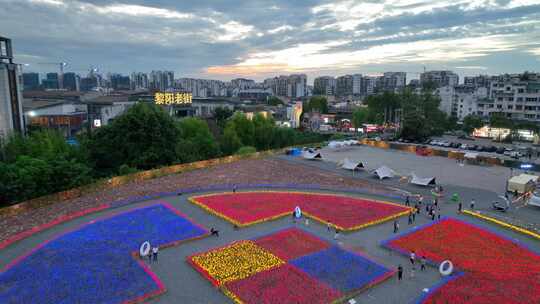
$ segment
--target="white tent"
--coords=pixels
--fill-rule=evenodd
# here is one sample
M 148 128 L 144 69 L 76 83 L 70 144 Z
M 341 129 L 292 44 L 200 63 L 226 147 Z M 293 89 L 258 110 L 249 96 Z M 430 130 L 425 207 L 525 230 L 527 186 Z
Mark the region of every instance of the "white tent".
M 302 155 L 303 157 L 303 158 L 312 160 L 321 159 L 322 159 L 322 157 L 321 153 L 316 151 L 312 152 L 308 151 L 304 151 Z
M 521 175 L 511 177 L 508 181 L 507 191 L 514 192 L 517 190 L 518 193 L 522 193 L 527 192 L 534 190 L 535 186 L 535 184 L 538 180 L 539 177 L 534 175 L 525 174 L 521 174 Z
M 380 179 L 389 178 L 390 178 L 394 177 L 395 173 L 392 169 L 386 166 L 382 166 L 372 172 Z
M 464 158 L 468 159 L 472 159 L 476 160 L 478 155 L 478 153 L 474 153 L 468 152 L 464 154 Z
M 410 183 L 422 186 L 434 185 L 436 184 L 435 177 L 419 177 L 414 174 L 416 173 L 413 173 L 411 174 L 412 178 L 410 182 Z
M 341 168 L 349 170 L 353 170 L 353 171 L 365 168 L 365 166 L 362 162 L 358 161 L 352 161 L 347 158 L 345 158 L 341 163 Z

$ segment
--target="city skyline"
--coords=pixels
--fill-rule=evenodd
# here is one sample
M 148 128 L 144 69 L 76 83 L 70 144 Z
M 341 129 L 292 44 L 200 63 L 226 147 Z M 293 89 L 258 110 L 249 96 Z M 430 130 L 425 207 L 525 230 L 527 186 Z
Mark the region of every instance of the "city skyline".
M 4 0 L 6 10 L 0 12 L 1 35 L 12 37 L 16 62 L 26 64 L 25 71 L 55 72 L 53 67 L 38 63 L 67 61 L 66 70 L 82 74 L 92 66 L 103 72 L 116 72 L 128 75 L 134 71 L 171 70 L 182 77 L 228 80 L 239 77 L 250 78 L 259 81 L 282 74 L 306 73 L 311 85 L 315 77 L 324 75 L 335 76 L 358 73 L 367 74 L 381 74 L 385 71 L 406 71 L 408 80 L 416 78 L 425 66 L 427 70 L 453 70 L 461 77 L 468 75 L 509 73 L 540 70 L 540 30 L 540 6 L 537 1 L 387 1 L 380 3 L 345 1 L 330 2 L 322 1 L 252 1 L 247 4 L 243 3 L 202 1 L 175 3 L 171 1 L 124 1 L 112 4 L 105 1 L 26 0 L 21 1 Z M 33 20 L 40 20 L 39 26 L 31 27 Z

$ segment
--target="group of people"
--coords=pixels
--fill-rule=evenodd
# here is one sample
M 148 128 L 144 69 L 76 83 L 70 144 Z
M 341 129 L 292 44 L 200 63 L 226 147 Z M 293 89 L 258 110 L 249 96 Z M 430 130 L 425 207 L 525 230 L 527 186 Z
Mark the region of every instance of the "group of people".
M 409 258 L 411 264 L 410 277 L 414 278 L 416 270 L 417 261 L 417 257 L 415 251 L 411 251 Z M 424 271 L 426 268 L 427 260 L 425 256 L 421 256 L 420 260 L 419 261 L 420 267 L 420 271 Z M 401 281 L 403 278 L 404 269 L 402 265 L 400 263 L 398 266 L 398 281 Z
M 159 248 L 156 246 L 155 246 L 150 249 L 152 250 L 149 250 L 146 256 L 148 258 L 148 262 L 151 263 L 153 262 L 151 261 L 157 262 L 158 260 L 158 256 Z

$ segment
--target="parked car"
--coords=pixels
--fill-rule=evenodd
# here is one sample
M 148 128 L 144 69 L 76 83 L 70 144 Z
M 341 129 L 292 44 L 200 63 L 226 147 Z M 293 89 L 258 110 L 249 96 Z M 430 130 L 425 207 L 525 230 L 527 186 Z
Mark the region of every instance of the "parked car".
M 504 152 L 503 154 L 507 156 L 510 156 L 512 154 L 513 150 L 514 149 L 509 148 L 505 148 Z
M 490 146 L 489 145 L 488 150 L 485 151 L 493 153 L 497 151 L 497 147 L 495 146 Z
M 451 145 L 452 148 L 459 148 L 460 147 L 460 143 L 452 142 Z
M 501 147 L 497 148 L 495 152 L 498 154 L 503 154 L 505 152 L 505 148 L 504 147 Z
M 477 146 L 478 145 L 468 145 L 468 150 L 474 151 L 475 149 L 476 151 Z
M 482 145 L 478 145 L 475 150 L 480 152 L 485 151 L 484 147 Z

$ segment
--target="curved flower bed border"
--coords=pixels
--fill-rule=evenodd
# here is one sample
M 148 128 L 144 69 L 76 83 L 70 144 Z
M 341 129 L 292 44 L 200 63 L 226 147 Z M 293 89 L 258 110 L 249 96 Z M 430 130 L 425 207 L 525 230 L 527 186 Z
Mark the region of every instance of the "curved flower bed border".
M 403 199 L 405 195 L 390 195 L 386 192 L 380 191 L 374 191 L 370 188 L 359 190 L 348 188 L 340 188 L 324 187 L 312 184 L 229 184 L 215 185 L 203 187 L 195 187 L 179 189 L 172 192 L 158 192 L 152 195 L 129 197 L 126 199 L 105 204 L 95 207 L 71 213 L 60 217 L 48 223 L 18 233 L 4 241 L 0 242 L 0 251 L 16 242 L 17 242 L 54 226 L 71 220 L 86 215 L 109 209 L 113 209 L 149 200 L 153 200 L 176 195 L 179 193 L 186 194 L 201 192 L 231 190 L 234 186 L 238 189 L 262 189 L 266 188 L 281 189 L 289 189 L 327 191 L 332 191 L 356 194 L 375 195 L 395 199 Z
M 210 235 L 210 233 L 207 228 L 199 224 L 180 211 L 176 209 L 168 202 L 156 202 L 156 204 L 147 206 L 142 206 L 127 210 L 118 212 L 115 212 L 82 224 L 58 234 L 43 242 L 13 260 L 0 270 L 0 273 L 6 272 L 9 269 L 20 263 L 27 257 L 42 248 L 49 243 L 63 236 L 81 229 L 98 221 L 103 221 L 119 215 L 141 209 L 147 208 L 156 205 L 161 205 L 203 230 L 205 233 L 195 237 L 176 241 L 160 245 L 159 248 L 162 249 L 201 239 Z M 125 304 L 140 303 L 152 298 L 160 295 L 166 292 L 165 286 L 157 276 L 143 261 L 140 257 L 138 250 L 130 253 L 130 254 L 155 283 L 158 287 L 158 289 L 130 300 L 124 302 Z M 107 208 L 93 210 L 97 208 L 93 208 L 88 212 L 79 216 L 82 216 L 94 212 L 100 211 Z M 61 223 L 56 221 L 51 226 Z M 65 217 L 69 220 L 76 217 L 69 218 Z M 47 229 L 47 227 L 42 229 Z
M 291 260 L 283 259 L 278 257 L 283 263 L 266 270 L 254 273 L 248 277 L 267 271 L 281 267 L 285 265 L 290 265 L 296 269 L 303 271 L 292 263 L 292 261 L 302 257 L 306 257 L 319 252 L 323 252 L 332 248 L 338 248 L 351 255 L 360 257 L 377 266 L 387 269 L 387 272 L 379 276 L 360 288 L 354 289 L 349 292 L 344 293 L 334 287 L 330 287 L 339 293 L 340 297 L 333 300 L 332 303 L 340 303 L 357 295 L 383 282 L 393 276 L 398 271 L 395 269 L 389 269 L 382 264 L 374 260 L 363 252 L 348 250 L 340 247 L 332 241 L 323 239 L 302 228 L 294 226 L 291 226 L 260 235 L 258 237 L 248 240 L 253 242 L 256 245 L 258 241 L 289 230 L 297 230 L 310 236 L 327 244 L 328 246 L 322 247 L 316 251 L 299 256 Z M 245 242 L 247 240 L 238 240 L 221 246 L 215 247 L 205 251 L 195 253 L 186 258 L 187 263 L 190 265 L 213 285 L 221 291 L 235 303 L 240 304 L 245 304 L 239 297 L 227 288 L 227 285 L 233 282 L 248 279 L 245 278 L 228 282 L 219 282 L 209 274 L 206 270 L 193 260 L 194 257 L 210 252 L 218 251 L 222 249 L 230 247 L 241 242 Z M 269 249 L 264 247 L 259 244 L 260 247 L 274 255 L 279 256 Z M 312 277 L 326 286 L 331 286 L 316 277 Z
M 291 214 L 292 210 L 256 220 L 246 223 L 242 223 L 228 216 L 213 209 L 198 201 L 197 199 L 200 198 L 218 195 L 231 194 L 231 192 L 215 192 L 217 193 L 206 194 L 188 198 L 188 201 L 201 208 L 211 214 L 230 222 L 238 227 L 247 227 L 266 222 L 276 220 Z M 341 231 L 352 231 L 361 229 L 397 218 L 409 214 L 412 208 L 396 203 L 369 198 L 368 200 L 382 204 L 397 206 L 408 209 L 408 210 L 375 220 L 347 228 L 330 223 L 330 226 Z M 355 198 L 354 197 L 341 194 L 309 192 L 305 191 L 287 191 L 289 193 L 294 194 L 302 194 L 328 196 L 334 197 Z M 286 191 L 266 190 L 249 190 L 238 192 L 241 193 L 285 193 Z M 328 221 L 324 220 L 317 216 L 302 210 L 302 214 L 323 224 L 327 225 Z
M 501 234 L 493 229 L 447 216 L 443 216 L 441 219 L 418 226 L 406 232 L 380 242 L 381 246 L 387 249 L 395 251 L 404 256 L 409 258 L 409 252 L 401 249 L 390 244 L 393 241 L 407 236 L 425 228 L 432 226 L 440 222 L 448 219 L 460 221 L 465 225 L 468 225 L 474 228 L 484 230 L 495 235 L 500 238 L 513 243 L 526 249 L 536 254 L 536 251 L 531 249 L 528 245 L 520 241 Z M 467 273 L 454 264 L 454 273 L 438 282 L 438 283 L 429 288 L 429 292 L 425 293 L 412 303 L 421 304 L 437 291 L 448 283 L 465 275 Z M 428 259 L 426 263 L 436 268 L 439 268 L 439 263 Z
M 462 213 L 482 220 L 496 224 L 501 226 L 529 236 L 538 239 L 540 239 L 540 234 L 534 232 L 527 229 L 522 228 L 505 222 L 489 216 L 483 215 L 477 212 L 467 210 L 463 210 Z

